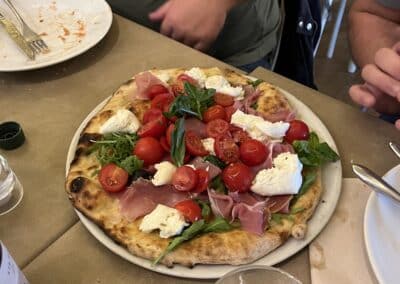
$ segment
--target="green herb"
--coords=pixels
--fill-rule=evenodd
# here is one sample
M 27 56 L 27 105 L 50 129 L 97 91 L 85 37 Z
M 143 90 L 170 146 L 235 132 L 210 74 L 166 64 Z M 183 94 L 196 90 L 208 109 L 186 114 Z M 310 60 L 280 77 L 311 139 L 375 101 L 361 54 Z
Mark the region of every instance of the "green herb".
M 339 157 L 336 152 L 333 151 L 326 142 L 320 143 L 317 135 L 312 131 L 308 140 L 306 141 L 294 141 L 293 144 L 295 151 L 298 155 L 300 160 L 305 166 L 312 167 L 317 167 L 327 162 L 333 162 L 338 161 Z
M 300 196 L 304 194 L 311 185 L 315 182 L 317 175 L 316 171 L 308 170 L 310 171 L 305 172 L 303 176 L 303 181 L 297 196 Z
M 299 207 L 297 208 L 293 208 L 290 210 L 290 214 L 296 214 L 301 212 L 305 210 L 305 208 L 303 207 Z
M 207 161 L 217 166 L 222 169 L 224 169 L 226 166 L 226 164 L 221 160 L 217 157 L 213 155 L 208 155 L 203 158 L 205 162 L 206 161 Z
M 233 229 L 233 227 L 227 220 L 222 217 L 216 217 L 213 221 L 205 225 L 203 231 L 202 229 L 202 233 L 219 232 L 229 231 L 229 230 Z
M 174 164 L 178 166 L 182 166 L 184 162 L 185 151 L 184 132 L 185 134 L 184 123 L 184 119 L 180 117 L 175 124 L 175 127 L 173 133 L 172 131 L 171 140 L 171 157 Z
M 251 105 L 251 109 L 252 108 L 256 110 L 258 107 L 258 106 L 257 102 L 255 102 Z
M 226 194 L 227 192 L 226 188 L 224 184 L 220 175 L 219 175 L 212 179 L 210 183 L 210 187 L 216 191 L 217 192 L 222 194 Z
M 273 213 L 271 216 L 272 221 L 273 221 L 278 224 L 282 224 L 282 220 L 285 219 L 287 219 L 291 221 L 294 221 L 293 216 L 292 216 L 289 214 Z
M 170 107 L 169 112 L 165 113 L 168 118 L 175 116 L 179 117 L 183 117 L 187 115 L 194 116 L 201 120 L 202 118 L 202 113 L 210 106 L 214 103 L 213 97 L 215 93 L 215 89 L 207 89 L 199 88 L 185 81 L 184 86 L 186 95 L 177 96 L 174 100 Z
M 203 219 L 208 219 L 211 213 L 211 208 L 210 210 L 209 202 L 207 202 L 203 201 L 199 199 L 195 201 L 199 204 L 199 205 L 201 209 L 201 212 Z
M 264 81 L 260 79 L 256 79 L 258 80 L 252 81 L 247 82 L 254 87 L 256 87 L 263 82 L 264 82 Z
M 131 155 L 126 158 L 119 163 L 119 166 L 127 171 L 129 175 L 131 175 L 136 171 L 140 170 L 143 166 L 143 161 L 138 158 L 137 156 L 133 155 Z
M 168 246 L 157 259 L 154 260 L 153 265 L 157 264 L 158 262 L 162 260 L 162 258 L 177 247 L 184 242 L 193 238 L 197 235 L 200 234 L 203 229 L 205 225 L 205 221 L 204 220 L 200 220 L 195 222 L 191 225 L 191 226 L 184 230 L 182 234 L 180 236 L 176 237 L 170 242 Z

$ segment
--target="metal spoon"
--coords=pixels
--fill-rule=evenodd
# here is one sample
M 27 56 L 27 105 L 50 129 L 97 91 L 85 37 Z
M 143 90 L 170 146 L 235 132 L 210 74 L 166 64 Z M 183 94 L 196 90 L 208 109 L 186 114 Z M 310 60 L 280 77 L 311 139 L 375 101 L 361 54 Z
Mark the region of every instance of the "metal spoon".
M 386 194 L 384 195 L 388 196 L 396 201 L 400 202 L 400 194 L 389 184 L 385 181 L 378 175 L 369 169 L 361 165 L 356 164 L 352 164 L 352 167 L 353 171 L 357 176 L 359 178 L 366 184 L 372 188 L 375 192 Z
M 398 157 L 400 158 L 400 146 L 396 144 L 393 142 L 389 142 L 389 145 L 391 149 L 397 156 Z

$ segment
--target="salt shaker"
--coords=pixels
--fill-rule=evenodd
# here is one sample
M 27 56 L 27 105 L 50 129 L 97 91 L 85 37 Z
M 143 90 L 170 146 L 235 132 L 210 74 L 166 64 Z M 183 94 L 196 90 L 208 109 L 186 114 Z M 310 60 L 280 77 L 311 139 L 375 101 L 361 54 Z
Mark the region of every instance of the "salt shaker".
M 0 207 L 8 203 L 12 195 L 12 192 L 15 186 L 16 182 L 16 178 L 14 173 L 10 168 L 8 164 L 8 163 L 4 157 L 0 155 Z

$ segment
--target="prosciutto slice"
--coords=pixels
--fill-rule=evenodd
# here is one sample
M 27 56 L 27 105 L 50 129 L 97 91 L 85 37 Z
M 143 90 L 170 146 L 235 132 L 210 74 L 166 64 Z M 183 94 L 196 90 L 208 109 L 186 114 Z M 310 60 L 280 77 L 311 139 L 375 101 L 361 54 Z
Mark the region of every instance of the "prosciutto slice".
M 215 165 L 207 161 L 204 161 L 201 157 L 197 157 L 190 163 L 197 169 L 203 169 L 209 172 L 210 181 L 212 179 L 221 173 L 221 169 Z
M 265 210 L 265 201 L 260 201 L 252 205 L 249 205 L 242 202 L 235 205 L 232 210 L 232 221 L 237 217 L 240 221 L 242 229 L 260 235 L 262 235 L 264 232 L 266 224 L 266 220 L 264 212 Z
M 289 208 L 290 202 L 293 197 L 293 195 L 275 195 L 277 196 L 272 196 L 267 199 L 266 206 L 272 214 L 273 213 L 278 213 L 276 212 L 288 214 L 289 212 Z
M 160 84 L 165 86 L 164 82 L 163 82 L 149 71 L 146 71 L 135 76 L 135 81 L 137 86 L 137 90 L 135 96 L 134 94 L 134 98 L 142 100 L 150 99 L 147 95 L 148 89 L 155 85 Z
M 206 128 L 206 124 L 201 121 L 201 120 L 194 118 L 189 118 L 184 121 L 185 132 L 186 131 L 192 131 L 198 135 L 202 139 L 207 137 Z
M 234 203 L 233 198 L 228 195 L 216 193 L 213 189 L 208 189 L 208 196 L 210 201 L 212 212 L 213 210 L 214 215 L 223 217 L 229 219 L 231 215 L 231 213 Z
M 173 208 L 175 204 L 179 202 L 190 198 L 189 193 L 176 191 L 172 185 L 167 185 L 156 187 L 150 181 L 143 179 L 138 179 L 137 181 L 133 182 L 123 194 L 119 196 L 120 208 L 122 215 L 132 221 L 153 211 L 158 204 L 162 204 Z

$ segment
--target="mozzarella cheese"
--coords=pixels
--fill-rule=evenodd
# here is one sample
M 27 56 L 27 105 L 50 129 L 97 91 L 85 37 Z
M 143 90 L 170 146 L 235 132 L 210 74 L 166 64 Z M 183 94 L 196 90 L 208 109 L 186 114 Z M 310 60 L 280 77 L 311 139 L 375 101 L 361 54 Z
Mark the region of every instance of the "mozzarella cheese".
M 152 182 L 155 186 L 159 186 L 169 184 L 172 182 L 172 178 L 177 168 L 172 163 L 167 161 L 162 162 L 154 165 L 157 171 L 154 176 L 152 180 Z
M 296 154 L 289 153 L 285 152 L 278 155 L 273 161 L 273 167 L 269 169 L 264 169 L 258 172 L 252 183 L 251 191 L 263 196 L 268 196 L 288 194 L 297 194 L 302 184 L 302 177 L 301 173 L 303 166 Z
M 159 229 L 161 238 L 168 238 L 173 236 L 178 235 L 182 232 L 183 228 L 188 225 L 185 220 L 181 213 L 177 210 L 166 206 L 159 203 L 156 208 L 149 214 L 144 217 L 139 227 L 140 230 L 146 233 L 150 233 L 151 231 Z
M 136 116 L 131 111 L 124 109 L 120 109 L 122 110 L 118 110 L 116 114 L 109 118 L 100 128 L 100 133 L 103 134 L 115 132 L 119 132 L 134 133 L 139 129 L 140 125 L 140 123 Z
M 222 76 L 218 75 L 214 75 L 216 76 L 211 76 L 206 79 L 205 83 L 205 87 L 208 89 L 215 89 L 216 91 L 217 92 L 229 95 L 235 97 L 239 99 L 243 98 L 244 92 L 243 88 L 239 86 L 237 87 L 232 87 L 228 81 Z
M 210 154 L 215 155 L 214 147 L 215 139 L 213 138 L 204 138 L 206 139 L 202 139 L 201 141 L 204 147 Z
M 196 80 L 201 87 L 204 87 L 205 85 L 206 78 L 207 78 L 205 74 L 200 68 L 196 67 L 194 67 L 189 70 L 184 72 L 187 75 Z
M 274 123 L 267 121 L 260 117 L 254 115 L 246 114 L 239 110 L 238 110 L 231 116 L 231 124 L 235 125 L 241 128 L 247 132 L 251 138 L 261 141 L 267 140 L 269 136 L 274 139 L 280 139 L 284 136 L 290 125 L 289 123 L 280 121 Z

